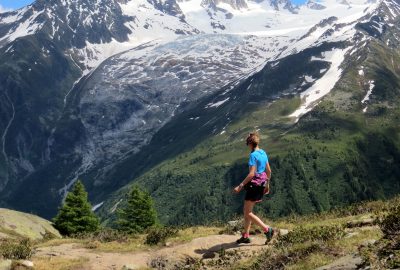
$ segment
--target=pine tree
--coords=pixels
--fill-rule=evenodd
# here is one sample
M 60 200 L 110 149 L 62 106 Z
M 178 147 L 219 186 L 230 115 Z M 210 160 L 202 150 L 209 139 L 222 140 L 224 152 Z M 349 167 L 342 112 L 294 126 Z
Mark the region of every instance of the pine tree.
M 81 181 L 78 180 L 75 184 L 71 192 L 68 193 L 65 199 L 64 203 L 60 209 L 57 215 L 53 220 L 54 226 L 58 229 L 61 234 L 66 235 L 70 235 L 78 233 L 87 232 L 93 232 L 99 229 L 100 223 L 98 217 L 93 213 L 91 205 L 88 200 L 88 195 Z
M 139 233 L 152 226 L 156 223 L 156 212 L 154 206 L 153 200 L 147 192 L 142 191 L 135 185 L 127 196 L 127 204 L 123 208 L 118 211 L 118 216 L 117 225 L 119 229 L 128 233 Z

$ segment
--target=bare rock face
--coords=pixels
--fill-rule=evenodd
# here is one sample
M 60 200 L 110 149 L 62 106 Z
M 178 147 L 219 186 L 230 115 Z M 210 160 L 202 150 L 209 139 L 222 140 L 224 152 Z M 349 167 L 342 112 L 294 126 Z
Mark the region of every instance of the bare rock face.
M 297 8 L 295 8 L 290 0 L 270 0 L 270 3 L 272 7 L 274 7 L 275 10 L 278 10 L 285 9 L 293 13 L 297 13 Z
M 227 4 L 231 6 L 232 8 L 237 9 L 247 8 L 247 2 L 244 0 L 203 0 L 202 2 L 202 6 L 210 7 L 215 10 L 217 9 L 217 5 L 221 3 Z
M 317 2 L 311 0 L 307 2 L 306 5 L 308 8 L 316 10 L 322 10 L 326 8 L 325 6 Z

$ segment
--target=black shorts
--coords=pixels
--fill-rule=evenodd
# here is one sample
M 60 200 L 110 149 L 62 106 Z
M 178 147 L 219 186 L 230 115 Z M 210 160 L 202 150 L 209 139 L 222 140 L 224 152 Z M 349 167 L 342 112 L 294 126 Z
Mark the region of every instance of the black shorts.
M 245 200 L 250 201 L 257 202 L 261 202 L 264 195 L 264 191 L 265 187 L 263 186 L 257 186 L 251 183 L 250 183 L 245 186 L 246 193 L 245 198 Z

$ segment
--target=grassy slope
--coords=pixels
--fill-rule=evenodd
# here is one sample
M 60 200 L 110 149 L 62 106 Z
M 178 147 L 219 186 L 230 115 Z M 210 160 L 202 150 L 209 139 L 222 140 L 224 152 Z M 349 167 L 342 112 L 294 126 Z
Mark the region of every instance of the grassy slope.
M 37 216 L 25 213 L 15 211 L 7 209 L 0 208 L 0 232 L 8 237 L 15 237 L 19 238 L 22 237 L 29 238 L 33 240 L 37 240 L 42 239 L 45 235 L 50 236 L 51 234 L 52 238 L 57 237 L 61 237 L 58 231 L 54 229 L 50 222 Z

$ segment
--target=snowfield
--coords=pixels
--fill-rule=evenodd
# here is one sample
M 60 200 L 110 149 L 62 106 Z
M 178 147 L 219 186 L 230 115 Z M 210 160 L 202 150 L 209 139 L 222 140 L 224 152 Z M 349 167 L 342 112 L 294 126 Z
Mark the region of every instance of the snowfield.
M 346 54 L 350 48 L 345 49 L 338 49 L 331 51 L 326 52 L 322 60 L 327 61 L 331 63 L 329 70 L 307 90 L 301 94 L 302 104 L 297 110 L 290 115 L 290 117 L 295 117 L 298 122 L 299 117 L 312 110 L 319 100 L 326 95 L 332 90 L 336 83 L 340 78 L 342 71 L 340 66 L 344 59 Z

